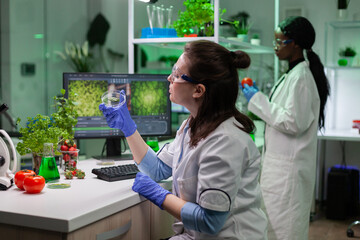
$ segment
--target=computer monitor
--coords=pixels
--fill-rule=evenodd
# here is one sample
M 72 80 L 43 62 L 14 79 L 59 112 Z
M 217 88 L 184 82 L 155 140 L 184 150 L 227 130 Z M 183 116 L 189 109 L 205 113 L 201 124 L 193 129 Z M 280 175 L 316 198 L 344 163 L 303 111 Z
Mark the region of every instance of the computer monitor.
M 125 90 L 127 105 L 132 118 L 137 125 L 137 129 L 142 136 L 171 136 L 171 103 L 169 99 L 169 83 L 167 80 L 168 75 L 162 74 L 127 74 L 105 73 L 63 73 L 63 87 L 66 91 L 65 98 L 71 97 L 68 92 L 73 92 L 77 94 L 76 101 L 78 105 L 76 107 L 79 115 L 74 137 L 77 139 L 106 138 L 107 157 L 113 158 L 121 156 L 121 148 L 120 139 L 124 136 L 121 130 L 108 127 L 107 121 L 98 107 L 101 102 L 101 95 L 110 89 Z

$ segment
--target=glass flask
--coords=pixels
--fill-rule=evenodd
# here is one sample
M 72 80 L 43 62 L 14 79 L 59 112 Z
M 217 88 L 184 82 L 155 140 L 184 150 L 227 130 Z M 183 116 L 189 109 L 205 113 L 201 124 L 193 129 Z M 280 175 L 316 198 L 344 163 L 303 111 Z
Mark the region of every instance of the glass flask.
M 57 166 L 54 154 L 53 148 L 53 144 L 51 143 L 44 143 L 44 149 L 41 163 L 38 176 L 39 175 L 40 175 L 44 177 L 46 182 L 52 181 L 55 180 L 60 179 L 60 175 Z
M 148 137 L 146 141 L 146 144 L 149 146 L 156 152 L 159 150 L 159 146 L 158 139 L 157 137 Z

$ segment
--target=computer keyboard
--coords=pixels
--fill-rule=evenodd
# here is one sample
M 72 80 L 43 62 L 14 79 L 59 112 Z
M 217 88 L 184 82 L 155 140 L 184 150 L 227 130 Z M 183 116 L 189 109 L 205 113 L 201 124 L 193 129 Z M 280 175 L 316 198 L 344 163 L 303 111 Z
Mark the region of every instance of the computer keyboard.
M 134 178 L 139 171 L 139 170 L 135 164 L 127 164 L 125 165 L 110 166 L 108 167 L 96 168 L 92 169 L 92 173 L 94 173 L 100 179 L 111 182 L 114 181 L 129 179 Z

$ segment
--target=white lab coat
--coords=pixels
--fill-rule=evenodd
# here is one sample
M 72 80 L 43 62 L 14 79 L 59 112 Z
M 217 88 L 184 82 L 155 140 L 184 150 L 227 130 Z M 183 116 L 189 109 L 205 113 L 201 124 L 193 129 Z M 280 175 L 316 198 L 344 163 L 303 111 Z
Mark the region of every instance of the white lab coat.
M 303 61 L 296 65 L 289 73 L 285 74 L 283 81 L 279 81 L 275 84 L 271 93 L 272 99 L 269 103 L 269 98 L 260 92 L 256 93 L 249 102 L 248 109 L 266 122 L 265 142 L 260 183 L 264 201 L 265 208 L 269 221 L 268 239 L 296 240 L 308 239 L 308 232 L 311 204 L 314 191 L 316 167 L 317 135 L 320 101 L 316 84 L 307 62 Z
M 260 153 L 249 135 L 237 128 L 234 124 L 241 125 L 232 117 L 222 123 L 222 124 L 205 139 L 201 140 L 195 148 L 189 147 L 190 136 L 187 128 L 183 131 L 178 131 L 176 137 L 172 143 L 164 147 L 158 156 L 163 162 L 172 168 L 173 174 L 173 193 L 183 200 L 199 204 L 202 208 L 218 211 L 231 211 L 230 215 L 220 232 L 215 236 L 184 229 L 182 221 L 178 221 L 172 226 L 177 235 L 170 239 L 243 239 L 254 239 L 258 240 L 266 239 L 267 221 L 265 214 L 261 209 L 261 192 L 258 180 L 260 169 Z M 184 126 L 185 122 L 180 129 Z

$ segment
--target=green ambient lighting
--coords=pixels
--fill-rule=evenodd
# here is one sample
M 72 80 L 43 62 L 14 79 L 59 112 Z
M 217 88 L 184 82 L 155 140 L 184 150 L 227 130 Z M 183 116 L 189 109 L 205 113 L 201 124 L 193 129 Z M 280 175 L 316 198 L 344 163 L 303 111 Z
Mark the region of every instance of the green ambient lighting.
M 44 34 L 34 34 L 34 38 L 37 39 L 43 39 L 44 38 Z

